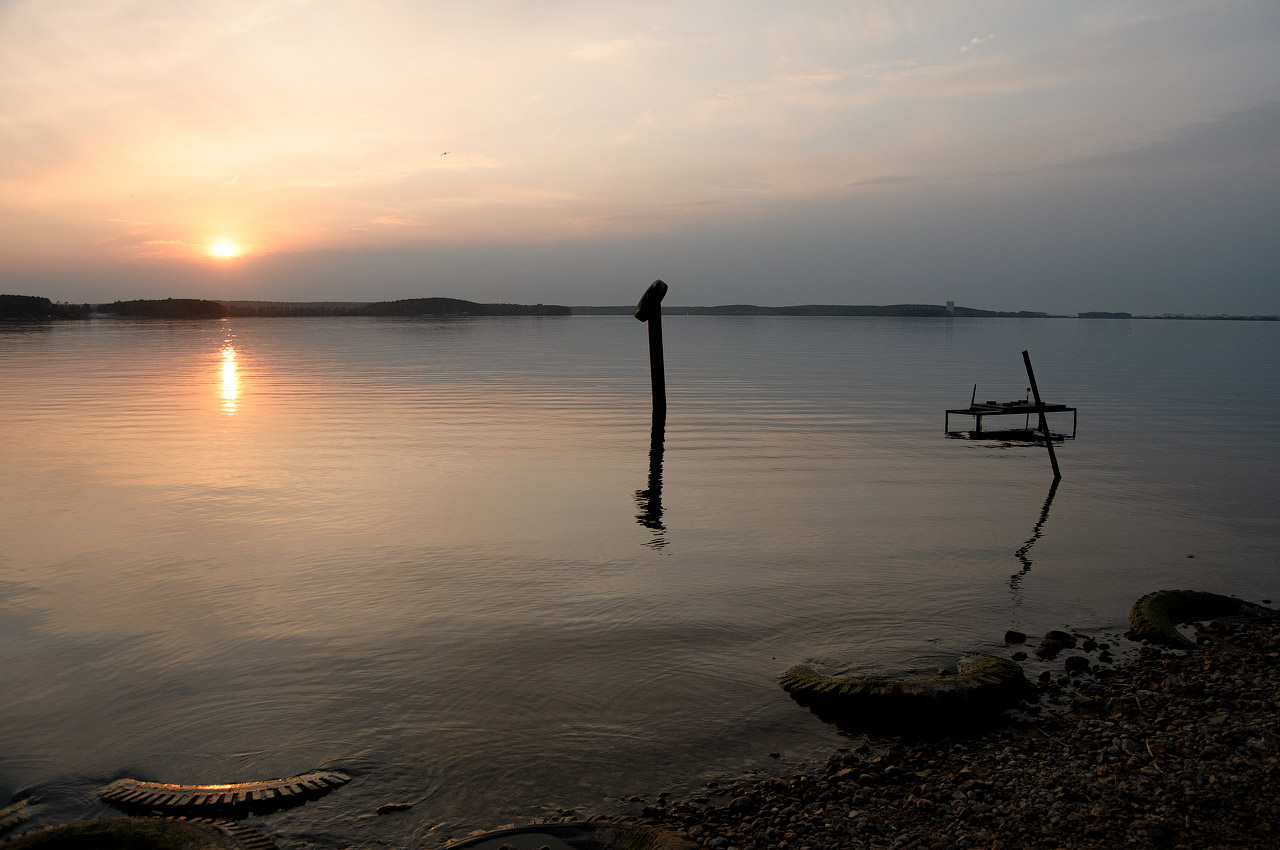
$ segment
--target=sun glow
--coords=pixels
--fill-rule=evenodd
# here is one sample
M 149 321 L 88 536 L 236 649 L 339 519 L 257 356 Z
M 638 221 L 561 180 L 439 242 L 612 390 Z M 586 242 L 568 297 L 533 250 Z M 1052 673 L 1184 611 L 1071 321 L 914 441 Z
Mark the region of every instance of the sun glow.
M 241 250 L 239 246 L 227 240 L 221 240 L 212 244 L 209 249 L 210 255 L 223 259 L 228 259 L 236 257 L 241 254 Z

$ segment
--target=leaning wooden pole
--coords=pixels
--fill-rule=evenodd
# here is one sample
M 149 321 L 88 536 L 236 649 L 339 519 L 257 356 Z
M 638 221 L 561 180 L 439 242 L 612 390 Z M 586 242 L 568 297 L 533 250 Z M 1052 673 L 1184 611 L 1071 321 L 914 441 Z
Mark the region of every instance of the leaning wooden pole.
M 1043 405 L 1027 350 L 1023 350 L 1022 355 L 1038 413 L 1039 427 L 1044 436 L 1054 476 L 1054 482 L 1060 480 L 1061 476 L 1045 414 Z
M 653 415 L 655 422 L 665 418 L 666 410 L 666 399 L 664 365 L 661 323 L 661 303 L 668 289 L 668 285 L 661 280 L 655 280 L 646 290 L 639 302 L 635 315 L 636 319 L 648 323 L 648 332 L 653 402 Z

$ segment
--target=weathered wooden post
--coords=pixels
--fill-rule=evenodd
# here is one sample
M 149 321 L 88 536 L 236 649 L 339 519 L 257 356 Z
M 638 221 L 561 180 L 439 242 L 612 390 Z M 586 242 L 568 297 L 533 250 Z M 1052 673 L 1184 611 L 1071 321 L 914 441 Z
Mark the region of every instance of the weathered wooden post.
M 648 323 L 648 333 L 650 356 L 654 421 L 665 419 L 666 401 L 660 306 L 669 286 L 661 280 L 655 280 L 646 290 L 642 296 L 634 315 L 636 319 Z
M 666 530 L 662 522 L 662 464 L 664 447 L 666 400 L 660 305 L 668 289 L 667 283 L 656 279 L 642 295 L 634 315 L 639 320 L 648 324 L 653 405 L 648 488 L 635 493 L 641 509 L 636 521 L 660 535 Z M 666 541 L 659 535 L 649 545 L 662 546 Z
M 1060 481 L 1061 475 L 1052 442 L 1052 437 L 1048 427 L 1043 405 L 1027 350 L 1023 350 L 1022 355 L 1038 413 L 1039 427 L 1044 436 L 1054 475 L 1054 482 Z

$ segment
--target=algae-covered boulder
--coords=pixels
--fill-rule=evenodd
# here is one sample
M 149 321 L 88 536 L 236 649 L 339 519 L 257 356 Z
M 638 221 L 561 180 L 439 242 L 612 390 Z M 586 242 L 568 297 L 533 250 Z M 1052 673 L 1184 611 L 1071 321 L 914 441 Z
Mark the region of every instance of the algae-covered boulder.
M 844 678 L 825 676 L 806 666 L 793 667 L 781 676 L 780 684 L 798 703 L 809 707 L 816 713 L 839 724 L 857 726 L 900 725 L 941 726 L 987 719 L 1013 704 L 1030 690 L 1021 667 L 1011 660 L 989 655 L 976 655 L 960 662 L 957 674 L 910 679 Z
M 153 818 L 115 818 L 60 825 L 25 834 L 9 840 L 4 845 L 7 850 L 248 850 L 239 840 L 233 831 L 212 825 Z M 275 847 L 269 841 L 266 847 Z
M 1129 616 L 1131 636 L 1176 648 L 1194 648 L 1195 644 L 1178 632 L 1176 625 L 1227 616 L 1253 616 L 1274 618 L 1280 615 L 1268 608 L 1233 597 L 1208 592 L 1185 590 L 1166 590 L 1150 593 L 1142 597 L 1132 606 Z

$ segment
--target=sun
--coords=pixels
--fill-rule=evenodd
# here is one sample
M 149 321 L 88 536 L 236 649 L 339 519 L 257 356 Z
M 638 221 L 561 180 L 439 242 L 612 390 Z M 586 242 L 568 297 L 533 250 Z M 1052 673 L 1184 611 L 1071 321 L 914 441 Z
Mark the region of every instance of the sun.
M 209 246 L 209 254 L 217 258 L 228 259 L 236 257 L 241 254 L 241 250 L 239 246 L 227 240 L 220 240 Z

